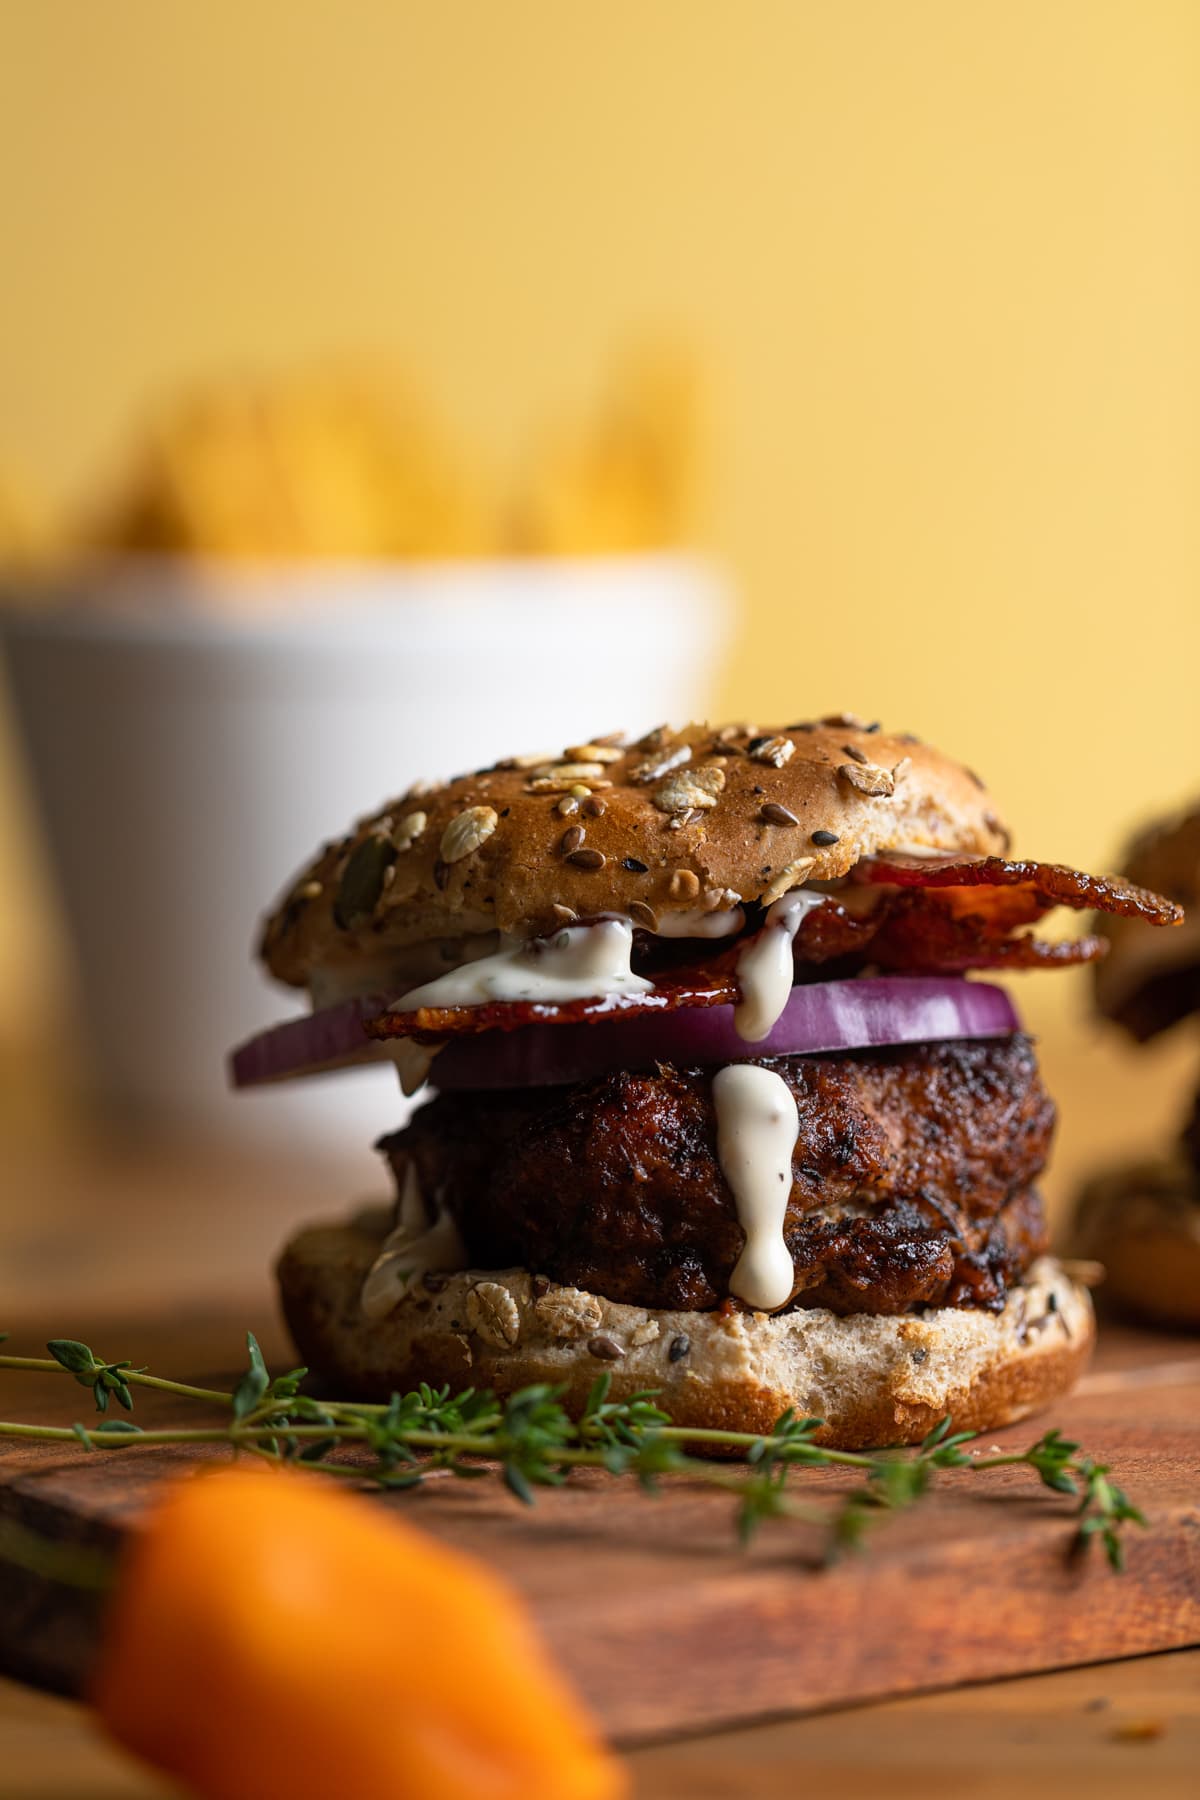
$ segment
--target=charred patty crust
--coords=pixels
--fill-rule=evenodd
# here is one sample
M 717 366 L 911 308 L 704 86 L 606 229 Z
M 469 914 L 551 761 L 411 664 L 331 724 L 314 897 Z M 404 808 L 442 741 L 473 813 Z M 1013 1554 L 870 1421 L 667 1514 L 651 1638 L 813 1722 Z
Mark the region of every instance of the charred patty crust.
M 780 1074 L 796 1098 L 800 1124 L 784 1233 L 796 1273 L 791 1304 L 848 1313 L 896 1313 L 927 1305 L 1002 1308 L 1008 1284 L 1046 1247 L 1045 1224 L 1033 1183 L 1044 1162 L 1055 1117 L 1027 1037 L 756 1060 Z M 473 1268 L 520 1267 L 619 1301 L 651 1308 L 707 1310 L 724 1302 L 744 1239 L 733 1198 L 718 1166 L 710 1071 L 661 1065 L 651 1073 L 618 1072 L 567 1088 L 446 1094 L 421 1107 L 408 1126 L 379 1145 L 399 1176 L 411 1158 L 423 1193 L 444 1203 L 460 1227 Z

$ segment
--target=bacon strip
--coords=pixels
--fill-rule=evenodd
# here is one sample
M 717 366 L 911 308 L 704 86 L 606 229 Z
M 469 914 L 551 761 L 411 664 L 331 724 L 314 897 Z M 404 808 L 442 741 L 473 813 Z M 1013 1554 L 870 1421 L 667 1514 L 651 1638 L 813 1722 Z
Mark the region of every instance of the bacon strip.
M 740 995 L 729 951 L 714 962 L 701 967 L 677 968 L 656 973 L 653 992 L 621 996 L 619 1003 L 602 997 L 554 1003 L 496 1002 L 445 1008 L 421 1008 L 411 1012 L 386 1012 L 365 1023 L 367 1034 L 376 1039 L 414 1038 L 427 1042 L 485 1029 L 510 1030 L 534 1023 L 562 1023 L 668 1012 L 683 1008 L 735 1004 Z
M 1156 893 L 1118 877 L 1095 876 L 1059 864 L 1006 860 L 996 857 L 962 860 L 936 860 L 893 853 L 861 861 L 851 874 L 855 882 L 936 889 L 1023 888 L 1030 890 L 1042 913 L 1058 906 L 1140 918 L 1155 926 L 1173 926 L 1182 922 L 1184 908 Z
M 1026 935 L 1012 936 L 1014 927 L 1031 923 L 1045 911 L 1025 888 L 998 893 L 994 906 L 992 891 L 985 890 L 971 910 L 961 910 L 962 890 L 911 889 L 880 895 L 877 905 L 867 914 L 852 914 L 834 898 L 806 916 L 797 935 L 795 953 L 798 964 L 838 963 L 846 974 L 865 961 L 894 972 L 957 973 L 972 969 L 1027 968 L 1071 965 L 1092 961 L 1106 954 L 1107 942 L 1095 935 L 1062 942 L 1049 942 Z
M 844 895 L 834 894 L 804 917 L 793 945 L 797 966 L 811 978 L 850 976 L 867 964 L 895 973 L 954 973 L 1072 966 L 1096 960 L 1107 952 L 1107 941 L 1093 935 L 1065 941 L 1045 941 L 1020 932 L 1058 905 L 1119 913 L 1164 927 L 1181 922 L 1183 909 L 1160 896 L 1122 880 L 1097 877 L 1059 865 L 988 858 L 935 860 L 894 854 L 858 864 Z M 382 1014 L 365 1026 L 376 1039 L 413 1038 L 427 1043 L 482 1030 L 512 1030 L 531 1023 L 572 1022 L 736 1003 L 740 996 L 735 964 L 746 939 L 730 942 L 702 963 L 653 969 L 654 989 L 648 994 L 557 1003 L 503 1002 Z M 854 888 L 876 889 L 865 909 Z

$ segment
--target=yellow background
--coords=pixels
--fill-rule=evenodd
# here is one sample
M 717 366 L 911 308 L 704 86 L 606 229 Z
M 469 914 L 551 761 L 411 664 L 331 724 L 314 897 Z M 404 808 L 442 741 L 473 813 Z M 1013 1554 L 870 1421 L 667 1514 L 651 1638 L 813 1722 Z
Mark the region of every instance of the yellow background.
M 369 0 L 4 0 L 0 80 L 0 450 L 56 496 L 73 495 L 117 450 L 138 406 L 192 373 L 364 346 L 401 354 L 460 433 L 498 460 L 538 423 L 585 406 L 613 349 L 645 329 L 682 333 L 703 357 L 711 383 L 710 477 L 702 524 L 745 590 L 747 621 L 714 710 L 769 719 L 846 706 L 934 739 L 984 771 L 1030 853 L 1103 865 L 1132 821 L 1200 786 L 1196 685 L 1200 654 L 1200 7 L 1192 0 L 729 0 L 475 0 L 475 4 Z M 48 955 L 10 768 L 0 764 L 8 822 L 0 821 L 0 1015 L 36 989 Z M 1026 992 L 1050 1043 L 1073 1041 L 1080 985 L 1046 976 Z

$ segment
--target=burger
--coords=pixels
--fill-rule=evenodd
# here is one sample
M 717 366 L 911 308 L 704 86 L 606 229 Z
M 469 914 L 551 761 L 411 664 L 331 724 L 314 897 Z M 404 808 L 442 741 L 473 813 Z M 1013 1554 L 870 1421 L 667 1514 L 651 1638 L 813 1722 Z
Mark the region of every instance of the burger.
M 1177 1141 L 1150 1157 L 1098 1174 L 1085 1186 L 1077 1205 L 1072 1234 L 1080 1255 L 1101 1258 L 1107 1270 L 1105 1292 L 1113 1307 L 1166 1326 L 1200 1329 L 1200 1096 L 1197 1092 Z M 1126 919 L 1110 916 L 1099 923 L 1111 953 L 1096 967 L 1095 996 L 1099 1011 L 1142 1045 L 1200 1014 L 1200 929 L 1191 917 L 1182 929 L 1157 940 L 1129 930 Z M 1199 803 L 1186 812 L 1154 823 L 1129 846 L 1124 865 L 1133 880 L 1149 882 L 1183 907 L 1200 900 L 1200 807 Z
M 370 1061 L 393 1060 L 405 1091 L 433 1090 L 406 1125 L 378 1144 L 396 1188 L 390 1208 L 299 1232 L 277 1266 L 283 1309 L 303 1359 L 355 1392 L 382 1397 L 420 1381 L 511 1391 L 549 1382 L 577 1409 L 603 1372 L 615 1397 L 653 1388 L 679 1424 L 765 1432 L 788 1407 L 823 1420 L 822 1441 L 846 1447 L 916 1441 L 948 1412 L 963 1429 L 996 1426 L 1034 1411 L 1073 1383 L 1093 1344 L 1089 1293 L 1051 1256 L 1038 1186 L 1056 1115 L 1008 995 L 980 974 L 1087 962 L 1105 949 L 1099 936 L 1045 942 L 1028 929 L 1058 905 L 1171 926 L 1181 909 L 1136 885 L 1008 857 L 1009 835 L 980 779 L 914 737 L 840 714 L 770 728 L 701 725 L 587 739 L 555 755 L 513 757 L 438 785 L 418 785 L 319 852 L 267 919 L 260 948 L 270 974 L 309 995 L 314 1010 L 246 1043 L 233 1056 L 234 1081 L 245 1086 Z

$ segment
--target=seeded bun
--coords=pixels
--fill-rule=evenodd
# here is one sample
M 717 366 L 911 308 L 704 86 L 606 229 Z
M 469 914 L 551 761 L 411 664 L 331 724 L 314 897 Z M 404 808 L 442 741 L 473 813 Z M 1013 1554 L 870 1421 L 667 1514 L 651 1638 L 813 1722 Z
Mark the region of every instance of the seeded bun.
M 265 925 L 261 949 L 269 971 L 284 983 L 306 986 L 315 970 L 379 960 L 407 947 L 497 930 L 520 937 L 542 936 L 575 919 L 616 911 L 653 930 L 661 915 L 772 899 L 801 882 L 839 878 L 864 855 L 908 844 L 971 854 L 1004 853 L 1009 837 L 978 777 L 909 735 L 888 735 L 845 714 L 783 727 L 661 727 L 628 746 L 616 737 L 571 745 L 559 755 L 514 758 L 438 786 L 416 786 L 363 821 L 345 839 L 329 844 L 293 883 Z
M 1095 1331 L 1089 1294 L 1052 1258 L 1039 1259 L 998 1316 L 978 1309 L 930 1309 L 920 1316 L 836 1315 L 820 1308 L 779 1314 L 648 1311 L 516 1271 L 458 1273 L 427 1278 L 384 1320 L 369 1324 L 358 1307 L 363 1282 L 383 1240 L 387 1222 L 361 1219 L 346 1225 L 309 1227 L 285 1248 L 277 1270 L 285 1316 L 302 1359 L 346 1392 L 383 1399 L 418 1382 L 493 1388 L 503 1396 L 533 1382 L 562 1385 L 567 1407 L 579 1410 L 599 1372 L 610 1373 L 614 1399 L 652 1387 L 678 1424 L 766 1433 L 787 1407 L 828 1421 L 817 1441 L 845 1449 L 918 1441 L 949 1411 L 960 1429 L 992 1429 L 1037 1411 L 1070 1388 L 1089 1359 Z
M 1183 1156 L 1131 1165 L 1092 1179 L 1079 1196 L 1072 1228 L 1072 1247 L 1079 1255 L 1098 1259 L 1106 1268 L 1103 1296 L 1107 1307 L 1158 1324 L 1179 1329 L 1200 1330 L 1200 1176 Z
M 1199 801 L 1187 811 L 1153 824 L 1129 846 L 1122 871 L 1134 882 L 1151 888 L 1185 907 L 1188 916 L 1180 929 L 1160 934 L 1140 931 L 1133 919 L 1100 914 L 1094 927 L 1110 941 L 1110 954 L 1092 967 L 1097 1008 L 1107 1017 L 1124 1026 L 1136 1039 L 1144 1041 L 1200 1007 L 1200 805 Z

